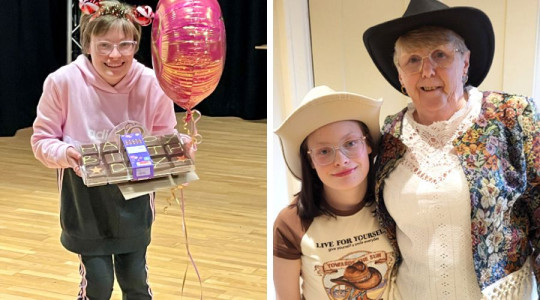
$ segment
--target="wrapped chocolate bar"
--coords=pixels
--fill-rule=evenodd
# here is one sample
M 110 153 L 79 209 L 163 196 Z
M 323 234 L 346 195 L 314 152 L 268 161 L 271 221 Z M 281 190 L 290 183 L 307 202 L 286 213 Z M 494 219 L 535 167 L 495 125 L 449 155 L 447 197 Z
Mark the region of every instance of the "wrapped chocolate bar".
M 84 144 L 79 146 L 79 150 L 82 155 L 80 162 L 83 181 L 88 187 L 109 184 L 115 184 L 132 183 L 146 181 L 156 181 L 160 178 L 162 182 L 178 183 L 174 179 L 176 175 L 195 171 L 194 164 L 188 153 L 182 140 L 175 134 L 159 136 L 144 136 L 139 133 L 120 135 L 118 141 L 109 141 L 98 144 Z M 191 176 L 187 178 L 195 178 Z

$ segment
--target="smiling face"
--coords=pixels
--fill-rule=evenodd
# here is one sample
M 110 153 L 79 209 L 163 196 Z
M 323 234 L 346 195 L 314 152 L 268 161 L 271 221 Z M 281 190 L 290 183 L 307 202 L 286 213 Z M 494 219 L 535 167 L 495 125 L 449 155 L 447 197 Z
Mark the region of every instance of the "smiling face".
M 335 150 L 335 157 L 333 161 L 326 165 L 320 165 L 316 162 L 312 160 L 312 165 L 323 184 L 325 190 L 348 191 L 355 189 L 365 189 L 367 185 L 369 169 L 369 155 L 373 149 L 363 140 L 364 135 L 358 122 L 354 121 L 340 121 L 325 125 L 310 134 L 307 138 L 307 146 L 309 150 L 319 149 L 322 147 L 335 147 L 339 146 L 348 147 L 351 141 L 362 140 L 358 143 L 363 143 L 356 155 L 347 156 L 340 150 Z
M 135 52 L 131 53 L 121 53 L 118 48 L 118 46 L 114 47 L 110 53 L 106 55 L 101 53 L 98 49 L 98 44 L 101 42 L 106 42 L 114 44 L 118 44 L 124 41 L 133 41 L 133 37 L 127 37 L 121 28 L 112 28 L 108 32 L 103 35 L 99 36 L 92 35 L 90 41 L 89 53 L 91 57 L 92 64 L 99 75 L 108 83 L 113 86 L 117 84 L 128 72 L 132 65 Z
M 429 124 L 435 121 L 447 120 L 465 104 L 463 78 L 468 73 L 470 53 L 458 35 L 450 31 L 442 29 L 431 32 L 427 29 L 428 34 L 409 37 L 399 40 L 396 44 L 395 60 L 400 82 L 412 100 L 416 109 L 418 121 L 424 124 Z M 407 64 L 411 62 L 419 67 L 416 72 L 407 68 Z
M 117 84 L 128 72 L 133 62 L 134 53 L 137 52 L 141 36 L 141 26 L 131 21 L 133 18 L 133 9 L 131 5 L 113 1 L 102 1 L 99 16 L 84 14 L 81 16 L 80 29 L 80 40 L 83 51 L 89 58 L 98 74 L 107 82 L 113 86 Z M 97 50 L 99 42 L 111 43 L 118 45 L 110 53 L 104 54 Z M 136 42 L 133 53 L 126 51 L 125 43 L 119 46 L 119 42 L 132 41 Z M 101 50 L 106 49 L 111 47 L 101 45 Z

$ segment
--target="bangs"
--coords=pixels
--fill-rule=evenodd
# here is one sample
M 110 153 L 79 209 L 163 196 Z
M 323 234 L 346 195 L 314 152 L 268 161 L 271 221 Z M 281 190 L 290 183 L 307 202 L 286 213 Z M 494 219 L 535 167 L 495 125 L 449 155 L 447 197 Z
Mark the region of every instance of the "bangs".
M 110 31 L 117 31 L 121 32 L 128 38 L 140 42 L 140 36 L 136 27 L 127 19 L 119 18 L 111 15 L 107 15 L 93 21 L 96 22 L 94 29 L 91 35 L 96 36 L 101 36 L 106 34 Z

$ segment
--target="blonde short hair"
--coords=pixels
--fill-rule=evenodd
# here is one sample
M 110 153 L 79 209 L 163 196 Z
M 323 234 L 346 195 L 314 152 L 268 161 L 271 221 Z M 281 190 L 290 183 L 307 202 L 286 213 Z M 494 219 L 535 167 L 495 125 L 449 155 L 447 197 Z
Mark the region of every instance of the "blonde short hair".
M 452 43 L 461 54 L 469 51 L 462 37 L 450 29 L 432 26 L 425 26 L 408 32 L 400 36 L 395 43 L 393 61 L 397 68 L 399 55 L 403 50 L 408 52 L 424 48 L 431 49 L 443 44 Z
M 137 42 L 136 51 L 138 50 L 141 36 L 141 26 L 135 22 L 131 21 L 134 19 L 133 12 L 133 7 L 127 4 L 116 1 L 100 1 L 100 9 L 95 13 L 91 15 L 85 14 L 82 15 L 80 25 L 80 40 L 83 51 L 83 53 L 89 53 L 89 49 L 92 36 L 99 36 L 104 35 L 112 29 L 120 30 L 128 37 L 132 37 L 133 40 Z

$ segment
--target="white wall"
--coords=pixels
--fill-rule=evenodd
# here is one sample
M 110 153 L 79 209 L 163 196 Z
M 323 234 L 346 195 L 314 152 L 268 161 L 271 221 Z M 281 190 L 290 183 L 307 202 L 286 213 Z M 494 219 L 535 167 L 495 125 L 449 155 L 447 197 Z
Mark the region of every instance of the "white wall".
M 371 60 L 364 46 L 362 39 L 363 32 L 373 25 L 402 16 L 410 0 L 309 0 L 315 85 L 326 84 L 334 88 L 358 93 L 377 98 L 382 97 L 385 101 L 382 108 L 381 117 L 393 113 L 404 107 L 409 99 L 392 88 L 380 74 Z M 488 75 L 479 88 L 483 90 L 496 90 L 533 96 L 536 61 L 537 28 L 539 11 L 539 0 L 446 0 L 442 1 L 449 6 L 471 6 L 481 9 L 490 17 L 494 28 L 496 45 L 494 60 Z
M 268 138 L 269 143 L 268 158 L 267 219 L 268 252 L 267 267 L 267 299 L 275 299 L 274 287 L 272 277 L 272 228 L 273 222 L 279 211 L 291 202 L 292 196 L 299 188 L 299 182 L 290 175 L 282 157 L 279 141 L 274 131 L 294 108 L 298 106 L 302 98 L 313 86 L 313 73 L 312 64 L 308 6 L 307 1 L 275 0 L 273 4 L 273 38 L 271 47 L 273 52 L 273 73 L 272 118 L 269 123 Z
M 384 102 L 381 111 L 381 116 L 386 116 L 405 106 L 409 99 L 392 88 L 380 74 L 368 54 L 363 43 L 362 36 L 365 30 L 371 26 L 401 16 L 405 10 L 409 2 L 408 0 L 379 0 L 375 1 L 367 0 L 309 0 L 313 56 L 315 85 L 325 84 L 336 90 L 343 90 L 358 93 L 374 98 L 383 98 Z
M 536 58 L 535 69 L 535 75 L 533 80 L 534 84 L 533 92 L 533 96 L 536 102 L 538 110 L 539 108 L 540 110 L 540 4 L 537 9 L 537 24 L 536 28 L 538 29 L 536 35 L 536 55 L 535 60 Z
M 273 132 L 282 122 L 299 104 L 304 96 L 313 86 L 313 75 L 308 11 L 307 2 L 299 1 L 275 0 L 274 5 L 273 43 L 274 41 L 273 70 L 274 83 L 273 88 L 273 118 L 271 128 L 273 154 L 271 163 L 273 184 L 268 190 L 268 217 L 272 222 L 279 210 L 289 204 L 293 194 L 298 190 L 298 181 L 290 175 L 285 164 L 282 156 L 278 138 Z

